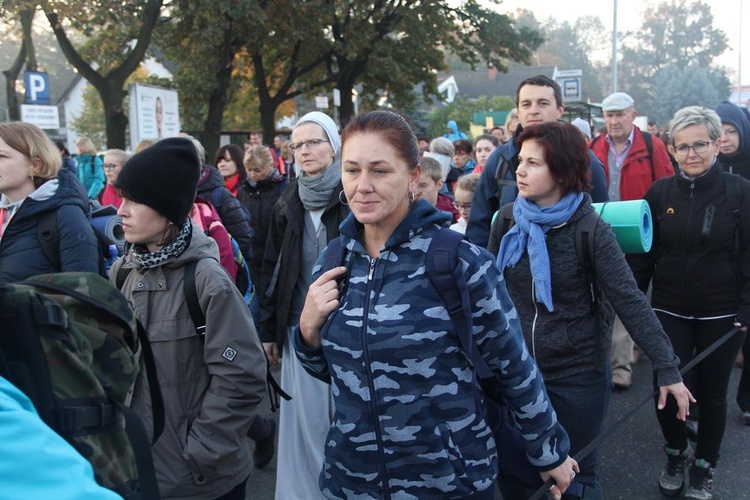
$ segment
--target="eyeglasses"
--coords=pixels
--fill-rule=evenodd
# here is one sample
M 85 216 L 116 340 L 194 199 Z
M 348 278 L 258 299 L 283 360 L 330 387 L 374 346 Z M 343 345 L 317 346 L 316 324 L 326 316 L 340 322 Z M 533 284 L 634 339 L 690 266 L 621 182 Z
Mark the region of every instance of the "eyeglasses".
M 688 155 L 691 148 L 696 154 L 705 153 L 708 149 L 711 143 L 704 141 L 699 141 L 692 145 L 682 145 L 674 147 L 675 155 L 683 157 Z
M 472 203 L 463 203 L 455 202 L 454 200 L 453 205 L 456 210 L 462 210 L 462 209 L 466 210 L 470 210 L 472 206 Z
M 310 140 L 293 143 L 289 146 L 292 151 L 300 150 L 306 145 L 310 149 L 322 143 L 328 143 L 329 141 L 325 139 L 310 139 Z
M 109 164 L 104 164 L 103 167 L 106 170 L 113 170 L 120 166 L 119 165 L 111 163 L 107 163 Z

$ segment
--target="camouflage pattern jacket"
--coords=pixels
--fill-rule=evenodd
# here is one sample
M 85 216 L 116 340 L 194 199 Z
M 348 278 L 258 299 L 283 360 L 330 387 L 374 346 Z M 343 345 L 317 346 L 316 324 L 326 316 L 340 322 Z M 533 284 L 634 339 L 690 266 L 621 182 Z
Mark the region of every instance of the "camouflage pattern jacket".
M 420 200 L 390 237 L 376 259 L 368 257 L 359 235 L 361 226 L 351 214 L 341 226 L 342 242 L 347 249 L 348 284 L 340 307 L 328 319 L 321 332 L 322 348 L 314 350 L 304 345 L 298 332 L 295 338 L 296 354 L 310 373 L 333 384 L 336 411 L 326 444 L 326 457 L 320 477 L 320 488 L 328 498 L 358 497 L 440 499 L 461 498 L 492 487 L 498 472 L 495 442 L 487 423 L 482 397 L 475 385 L 473 371 L 464 355 L 444 303 L 425 275 L 425 256 L 432 237 L 441 225 L 449 224 L 451 216 Z M 492 257 L 486 251 L 463 240 L 457 252 L 466 274 L 472 304 L 474 335 L 485 360 L 500 376 L 503 392 L 520 418 L 530 461 L 542 471 L 554 468 L 567 458 L 566 439 L 547 398 L 538 369 L 526 350 L 517 316 Z M 314 274 L 318 275 L 324 252 Z
M 114 284 L 120 265 L 133 268 L 123 284 L 122 293 L 132 302 L 137 317 L 146 328 L 154 354 L 165 408 L 165 430 L 152 449 L 161 498 L 214 499 L 230 491 L 250 475 L 252 464 L 249 446 L 245 436 L 265 392 L 266 362 L 248 307 L 229 276 L 219 264 L 216 243 L 193 224 L 191 242 L 184 252 L 156 267 L 144 270 L 138 268 L 131 252 L 113 265 L 110 280 Z M 203 338 L 197 335 L 187 307 L 183 290 L 184 265 L 198 259 L 195 277 L 199 302 L 206 319 L 206 332 Z M 147 381 L 142 371 L 136 382 L 132 406 L 143 419 L 149 433 L 153 426 Z

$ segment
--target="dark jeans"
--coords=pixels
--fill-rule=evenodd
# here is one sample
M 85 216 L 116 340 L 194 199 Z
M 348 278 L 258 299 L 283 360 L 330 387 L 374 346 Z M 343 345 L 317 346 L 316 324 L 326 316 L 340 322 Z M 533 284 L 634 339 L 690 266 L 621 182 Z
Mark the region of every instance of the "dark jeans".
M 216 500 L 246 500 L 246 487 L 249 476 L 229 492 L 215 499 Z
M 571 445 L 570 457 L 574 455 L 601 434 L 609 405 L 612 387 L 610 365 L 601 373 L 593 370 L 556 380 L 550 381 L 545 380 L 546 389 L 559 421 L 568 433 Z M 566 493 L 562 499 L 582 498 L 588 500 L 600 500 L 604 497 L 599 478 L 600 469 L 599 458 L 599 448 L 577 462 L 581 470 L 576 476 L 576 482 L 583 484 L 583 495 Z M 524 489 L 515 484 L 502 481 L 499 486 L 504 499 L 511 500 L 528 498 L 535 491 Z
M 695 456 L 706 460 L 712 464 L 717 463 L 726 425 L 728 383 L 735 358 L 743 339 L 742 334 L 736 334 L 694 368 L 691 378 L 691 391 L 699 406 L 698 437 Z M 733 328 L 733 318 L 725 318 L 713 320 L 698 320 L 684 319 L 657 312 L 658 317 L 671 341 L 675 353 L 680 359 L 680 368 L 688 363 L 694 356 L 703 351 L 727 332 Z M 677 410 L 676 400 L 669 396 L 664 410 L 656 410 L 657 417 L 668 447 L 683 450 L 687 445 L 687 434 L 684 422 L 676 418 Z M 654 385 L 656 388 L 656 379 L 654 375 Z
M 736 399 L 741 411 L 744 412 L 750 412 L 750 334 L 746 334 L 742 349 L 744 358 L 744 362 Z

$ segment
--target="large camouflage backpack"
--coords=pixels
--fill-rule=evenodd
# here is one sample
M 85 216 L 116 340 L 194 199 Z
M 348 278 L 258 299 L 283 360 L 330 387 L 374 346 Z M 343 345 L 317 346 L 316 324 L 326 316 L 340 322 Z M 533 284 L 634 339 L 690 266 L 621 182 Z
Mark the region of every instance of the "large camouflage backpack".
M 43 421 L 62 436 L 91 463 L 98 483 L 113 490 L 128 500 L 159 499 L 148 437 L 140 418 L 126 405 L 140 368 L 139 361 L 144 362 L 154 405 L 154 442 L 163 428 L 163 405 L 148 340 L 125 297 L 106 280 L 93 273 L 59 273 L 37 276 L 19 283 L 0 286 L 0 374 L 13 383 L 31 399 Z

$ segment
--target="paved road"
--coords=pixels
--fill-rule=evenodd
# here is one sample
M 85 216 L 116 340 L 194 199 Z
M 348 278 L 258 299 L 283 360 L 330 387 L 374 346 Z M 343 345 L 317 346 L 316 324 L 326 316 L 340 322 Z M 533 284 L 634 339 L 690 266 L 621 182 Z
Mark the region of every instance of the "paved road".
M 604 444 L 602 452 L 603 462 L 602 480 L 607 500 L 664 500 L 658 491 L 657 482 L 665 456 L 662 451 L 663 441 L 661 437 L 652 404 L 648 403 L 643 407 L 609 439 Z M 729 391 L 729 410 L 726 433 L 722 448 L 722 457 L 716 472 L 714 495 L 714 500 L 750 500 L 750 428 L 740 424 L 740 411 L 734 402 L 740 371 L 734 368 Z M 633 385 L 629 390 L 613 393 L 612 402 L 607 424 L 607 429 L 647 397 L 651 391 L 651 364 L 645 356 L 634 368 Z M 248 500 L 274 500 L 276 458 L 264 470 L 254 471 L 248 484 Z M 263 411 L 270 415 L 269 405 L 264 400 Z M 502 499 L 498 492 L 496 499 Z

